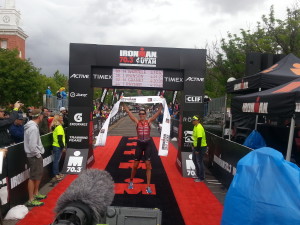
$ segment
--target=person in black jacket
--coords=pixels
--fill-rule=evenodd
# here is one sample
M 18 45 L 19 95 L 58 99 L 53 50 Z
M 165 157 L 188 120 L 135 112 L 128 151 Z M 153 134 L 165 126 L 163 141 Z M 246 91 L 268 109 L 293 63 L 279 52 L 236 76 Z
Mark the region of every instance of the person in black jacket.
M 23 104 L 18 101 L 14 104 L 14 108 L 13 110 L 10 114 L 9 118 L 4 118 L 5 110 L 4 108 L 0 108 L 0 148 L 3 147 L 8 146 L 11 144 L 11 140 L 10 136 L 8 132 L 9 127 L 11 126 L 18 117 L 18 111 L 19 109 Z

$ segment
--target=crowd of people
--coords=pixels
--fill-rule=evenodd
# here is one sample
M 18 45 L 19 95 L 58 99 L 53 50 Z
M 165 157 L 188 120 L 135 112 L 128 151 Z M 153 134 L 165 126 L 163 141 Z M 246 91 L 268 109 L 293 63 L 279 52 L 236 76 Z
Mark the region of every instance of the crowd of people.
M 65 87 L 58 88 L 60 89 L 56 91 L 55 95 L 53 95 L 52 91 L 50 86 L 48 86 L 45 92 L 46 96 L 46 106 L 48 106 L 53 105 L 54 99 L 55 97 L 56 99 L 56 107 L 58 111 L 61 107 L 66 107 L 67 104 L 66 101 L 68 95 L 66 91 Z
M 65 129 L 68 125 L 68 112 L 64 106 L 60 108 L 59 112 L 53 112 L 45 107 L 40 108 L 29 107 L 24 110 L 23 108 L 23 104 L 17 101 L 14 105 L 12 111 L 7 110 L 6 108 L 0 107 L 0 149 L 6 153 L 8 147 L 13 144 L 24 142 L 24 150 L 27 157 L 27 161 L 30 171 L 28 186 L 29 201 L 25 204 L 30 207 L 39 206 L 45 204 L 39 200 L 46 198 L 46 196 L 39 193 L 39 187 L 43 172 L 43 160 L 42 155 L 45 151 L 44 147 L 41 141 L 41 136 L 52 132 L 53 140 L 52 144 L 53 156 L 53 166 L 52 171 L 54 178 L 58 181 L 64 177 L 59 171 L 59 162 L 62 154 L 66 147 L 66 140 Z

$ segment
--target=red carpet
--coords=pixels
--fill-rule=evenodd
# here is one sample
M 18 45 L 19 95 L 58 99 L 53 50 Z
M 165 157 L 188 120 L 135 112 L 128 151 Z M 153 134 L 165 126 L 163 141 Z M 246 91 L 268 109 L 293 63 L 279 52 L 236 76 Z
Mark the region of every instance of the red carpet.
M 178 204 L 186 225 L 211 225 L 220 224 L 223 207 L 219 201 L 215 197 L 204 183 L 196 183 L 190 178 L 183 178 L 178 170 L 176 165 L 177 150 L 171 143 L 168 157 L 161 157 L 164 167 Z M 34 208 L 29 212 L 25 218 L 17 223 L 19 225 L 47 225 L 53 222 L 55 215 L 53 211 L 57 200 L 61 194 L 65 191 L 73 180 L 76 179 L 77 175 L 69 175 L 48 193 L 48 198 L 44 200 L 45 204 L 44 206 Z M 116 136 L 109 136 L 105 147 L 97 147 L 94 152 L 95 162 L 92 168 L 105 169 L 122 137 Z M 159 143 L 159 138 L 152 138 L 157 148 Z
M 190 178 L 183 178 L 176 166 L 177 150 L 171 143 L 169 146 L 169 153 L 167 157 L 161 157 L 161 159 L 168 177 L 169 181 L 171 184 L 173 191 L 186 225 L 219 225 L 221 221 L 222 214 L 223 208 L 222 204 L 219 202 L 206 185 L 205 183 L 196 183 Z M 159 137 L 154 137 L 153 140 L 157 148 L 159 148 Z
M 17 223 L 19 225 L 47 225 L 52 223 L 55 217 L 55 215 L 53 211 L 55 207 L 56 202 L 59 197 L 68 187 L 73 180 L 77 178 L 77 175 L 67 175 L 59 184 L 48 193 L 48 197 L 44 200 L 45 204 L 44 206 L 34 208 L 27 214 L 25 218 Z M 106 147 L 96 147 L 94 154 L 95 158 L 95 162 L 92 168 L 105 169 L 106 166 L 114 152 L 120 141 L 122 137 L 116 136 L 108 136 L 107 138 Z M 101 155 L 97 153 L 101 151 Z

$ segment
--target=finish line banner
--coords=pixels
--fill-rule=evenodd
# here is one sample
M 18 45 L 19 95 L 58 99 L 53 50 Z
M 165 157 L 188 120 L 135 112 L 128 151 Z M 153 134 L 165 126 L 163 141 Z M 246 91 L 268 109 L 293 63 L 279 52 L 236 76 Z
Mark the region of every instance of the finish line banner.
M 95 146 L 105 146 L 106 142 L 108 129 L 110 121 L 111 118 L 118 112 L 119 108 L 120 102 L 124 102 L 140 104 L 152 104 L 161 103 L 163 106 L 164 110 L 162 127 L 159 148 L 159 156 L 166 156 L 168 155 L 168 151 L 170 134 L 170 116 L 166 101 L 165 99 L 160 97 L 161 96 L 140 96 L 138 97 L 124 97 L 115 104 L 97 137 Z

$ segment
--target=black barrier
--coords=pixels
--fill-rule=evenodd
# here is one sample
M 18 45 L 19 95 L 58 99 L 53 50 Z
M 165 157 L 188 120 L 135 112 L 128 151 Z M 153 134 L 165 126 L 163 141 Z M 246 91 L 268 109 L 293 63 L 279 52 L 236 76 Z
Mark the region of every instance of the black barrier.
M 80 150 L 82 156 L 88 155 L 89 161 L 93 151 L 92 141 L 84 139 L 87 137 L 92 140 L 92 135 L 88 135 L 89 132 L 88 125 L 92 120 L 91 115 L 92 110 L 93 87 L 102 88 L 114 88 L 148 89 L 182 91 L 182 96 L 180 100 L 180 119 L 178 131 L 178 150 L 177 165 L 181 168 L 181 152 L 191 152 L 190 141 L 188 137 L 193 128 L 192 123 L 188 122 L 195 114 L 203 115 L 204 80 L 206 69 L 206 49 L 200 49 L 165 48 L 151 47 L 123 46 L 117 46 L 86 44 L 72 44 L 70 46 L 69 91 L 75 93 L 69 100 L 69 130 L 68 135 L 72 135 L 72 139 L 68 138 L 68 147 Z M 82 139 L 80 143 L 72 141 Z M 84 149 L 89 149 L 87 153 Z M 68 159 L 64 162 L 68 164 Z
M 24 150 L 24 146 L 23 142 L 18 144 L 7 147 L 8 150 L 6 158 L 4 159 L 3 170 L 1 176 L 2 181 L 6 179 L 7 186 L 2 187 L 1 193 L 2 203 L 5 198 L 9 202 L 1 206 L 2 214 L 4 214 L 11 208 L 17 205 L 23 204 L 28 200 L 27 181 L 29 177 L 29 170 L 27 164 L 27 160 L 26 155 Z M 50 133 L 45 135 L 41 136 L 42 143 L 45 149 L 45 153 L 42 155 L 43 159 L 44 170 L 43 177 L 41 181 L 41 187 L 51 179 L 52 157 L 52 133 Z
M 247 154 L 252 151 L 252 149 L 234 142 L 224 139 L 216 135 L 206 131 L 206 136 L 208 148 L 208 152 L 204 159 L 205 165 L 210 169 L 214 176 L 220 180 L 223 185 L 229 188 L 231 182 L 236 172 L 236 167 L 239 160 Z

